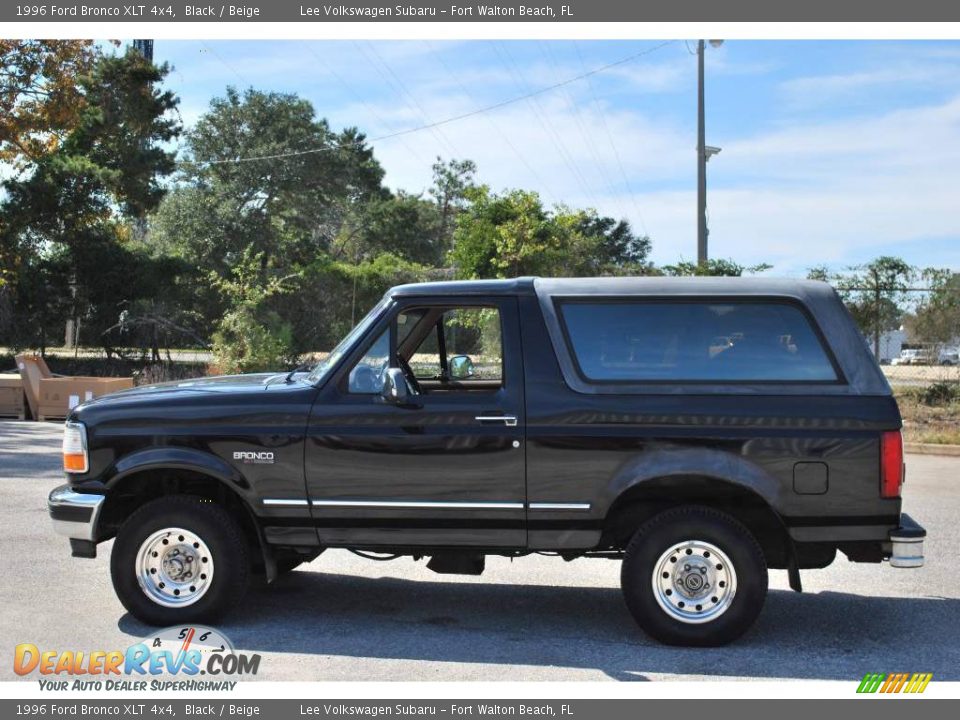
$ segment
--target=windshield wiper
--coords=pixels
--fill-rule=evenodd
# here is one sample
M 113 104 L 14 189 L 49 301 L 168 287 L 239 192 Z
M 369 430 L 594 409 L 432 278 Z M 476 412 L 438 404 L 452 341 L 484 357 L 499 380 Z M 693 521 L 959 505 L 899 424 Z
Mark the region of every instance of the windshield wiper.
M 302 363 L 289 372 L 286 376 L 284 382 L 286 383 L 290 383 L 295 375 L 300 372 L 304 372 L 309 370 L 316 364 L 312 362 Z

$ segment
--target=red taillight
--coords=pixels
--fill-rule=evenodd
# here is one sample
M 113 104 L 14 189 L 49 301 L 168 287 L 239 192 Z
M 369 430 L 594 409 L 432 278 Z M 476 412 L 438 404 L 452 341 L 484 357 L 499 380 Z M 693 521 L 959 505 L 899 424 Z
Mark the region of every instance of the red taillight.
M 902 435 L 900 431 L 882 432 L 881 441 L 881 482 L 880 493 L 882 498 L 896 498 L 900 496 L 904 473 L 903 458 L 903 448 Z

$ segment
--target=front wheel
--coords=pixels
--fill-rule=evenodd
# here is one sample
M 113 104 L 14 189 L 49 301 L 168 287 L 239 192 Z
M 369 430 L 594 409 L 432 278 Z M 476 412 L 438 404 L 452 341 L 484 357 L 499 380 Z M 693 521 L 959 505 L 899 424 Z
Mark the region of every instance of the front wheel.
M 707 507 L 685 506 L 660 513 L 639 528 L 627 547 L 621 575 L 621 582 L 627 606 L 637 623 L 652 637 L 667 644 L 689 646 L 716 646 L 728 643 L 741 636 L 756 620 L 764 603 L 768 582 L 766 563 L 762 550 L 749 530 L 728 514 Z
M 115 540 L 111 557 L 111 574 L 115 590 L 124 607 L 139 620 L 157 626 L 196 622 L 212 622 L 220 618 L 242 598 L 248 584 L 249 562 L 247 546 L 238 523 L 224 508 L 194 496 L 177 495 L 159 498 L 142 506 L 124 522 Z

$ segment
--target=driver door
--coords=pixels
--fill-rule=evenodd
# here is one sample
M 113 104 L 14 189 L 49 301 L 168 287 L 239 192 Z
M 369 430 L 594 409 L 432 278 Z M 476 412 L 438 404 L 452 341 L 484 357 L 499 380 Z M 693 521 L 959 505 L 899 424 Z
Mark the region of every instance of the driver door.
M 306 476 L 311 510 L 321 544 L 337 546 L 433 546 L 526 547 L 524 415 L 522 362 L 517 301 L 511 297 L 450 297 L 432 301 L 412 298 L 399 302 L 324 388 L 313 409 L 307 433 Z M 402 368 L 410 395 L 403 405 L 385 399 L 381 393 L 386 369 L 392 367 Z

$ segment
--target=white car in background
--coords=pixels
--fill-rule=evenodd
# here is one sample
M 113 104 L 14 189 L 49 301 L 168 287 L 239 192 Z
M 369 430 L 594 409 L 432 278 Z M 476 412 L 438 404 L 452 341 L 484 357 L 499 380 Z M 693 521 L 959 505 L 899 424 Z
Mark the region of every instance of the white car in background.
M 938 355 L 938 364 L 946 366 L 956 366 L 960 365 L 960 348 L 955 347 L 953 348 L 945 348 L 940 351 Z
M 899 357 L 895 358 L 891 361 L 891 365 L 899 366 L 902 365 L 933 365 L 933 354 L 931 350 L 927 348 L 903 348 Z

